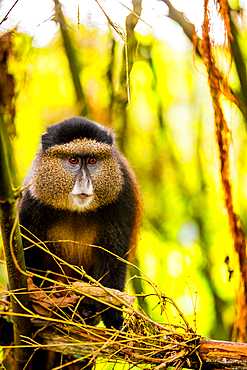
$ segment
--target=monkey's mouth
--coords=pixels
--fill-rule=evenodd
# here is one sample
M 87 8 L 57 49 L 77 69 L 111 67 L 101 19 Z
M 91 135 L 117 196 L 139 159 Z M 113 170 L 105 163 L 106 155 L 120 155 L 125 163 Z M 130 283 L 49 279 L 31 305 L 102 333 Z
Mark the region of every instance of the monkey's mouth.
M 72 196 L 73 202 L 74 202 L 80 205 L 88 205 L 90 203 L 93 196 L 93 194 L 82 193 L 80 194 L 72 194 Z
M 81 194 L 74 195 L 74 197 L 78 198 L 79 199 L 83 200 L 92 196 L 92 194 L 81 193 Z
M 71 194 L 69 195 L 69 199 L 70 207 L 74 210 L 81 212 L 82 212 L 88 209 L 93 201 L 93 194 L 83 193 L 79 193 L 81 194 Z

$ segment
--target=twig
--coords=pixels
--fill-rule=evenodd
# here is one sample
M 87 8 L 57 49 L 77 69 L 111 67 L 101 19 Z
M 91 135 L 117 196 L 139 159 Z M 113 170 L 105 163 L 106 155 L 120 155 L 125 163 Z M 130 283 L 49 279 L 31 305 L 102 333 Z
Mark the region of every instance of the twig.
M 169 12 L 168 17 L 178 23 L 182 28 L 187 37 L 193 42 L 193 37 L 195 30 L 195 25 L 185 19 L 183 13 L 174 8 L 172 4 L 171 4 L 169 0 L 160 0 L 162 1 L 168 6 Z
M 16 0 L 15 2 L 5 16 L 0 23 L 0 25 L 9 18 L 8 17 L 8 16 L 19 0 Z

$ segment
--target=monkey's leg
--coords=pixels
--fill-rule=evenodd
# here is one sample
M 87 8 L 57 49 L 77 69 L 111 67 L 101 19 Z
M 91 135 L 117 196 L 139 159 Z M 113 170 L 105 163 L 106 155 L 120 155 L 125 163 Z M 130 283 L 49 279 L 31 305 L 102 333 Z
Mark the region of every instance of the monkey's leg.
M 99 280 L 102 285 L 106 287 L 116 289 L 120 291 L 123 291 L 125 283 L 126 273 L 126 264 L 117 260 L 116 257 L 109 256 L 109 254 L 105 255 L 103 260 L 102 258 L 102 264 L 97 267 L 98 271 L 94 274 L 98 277 L 95 279 Z M 101 316 L 103 321 L 106 327 L 109 328 L 113 327 L 118 330 L 120 330 L 122 326 L 123 322 L 123 318 L 122 311 L 109 307 L 106 305 L 101 304 L 100 310 L 102 311 Z M 101 280 L 102 275 L 102 271 L 106 271 L 104 276 Z M 99 271 L 101 271 L 101 276 L 99 276 Z

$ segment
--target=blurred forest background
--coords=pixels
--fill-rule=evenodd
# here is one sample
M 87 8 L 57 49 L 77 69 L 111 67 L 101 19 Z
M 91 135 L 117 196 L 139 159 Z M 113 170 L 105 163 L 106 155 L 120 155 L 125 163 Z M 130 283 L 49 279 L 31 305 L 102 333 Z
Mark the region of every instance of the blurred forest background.
M 131 12 L 119 1 L 100 1 L 101 6 L 110 19 L 109 21 L 96 1 L 78 1 L 62 2 L 62 9 L 57 1 L 16 2 L 15 6 L 0 26 L 1 39 L 0 59 L 14 78 L 11 101 L 12 113 L 10 130 L 21 182 L 28 170 L 38 145 L 40 135 L 48 125 L 73 116 L 82 115 L 114 129 L 120 149 L 128 159 L 136 173 L 142 189 L 144 206 L 143 222 L 137 250 L 139 267 L 155 282 L 161 291 L 174 299 L 193 327 L 196 319 L 197 332 L 212 339 L 230 340 L 236 316 L 236 299 L 239 284 L 238 261 L 235 255 L 220 178 L 218 150 L 215 133 L 213 108 L 204 64 L 194 50 L 190 37 L 193 32 L 185 33 L 192 26 L 187 20 L 203 22 L 203 1 L 155 1 L 143 1 L 139 20 L 135 32 L 129 33 L 130 51 L 127 64 L 124 44 L 125 36 L 125 19 Z M 241 108 L 222 97 L 222 106 L 232 134 L 231 147 L 231 177 L 235 210 L 247 230 L 247 204 L 246 107 L 244 99 Z M 240 0 L 229 1 L 241 59 L 245 64 L 247 59 L 246 14 Z M 219 66 L 228 74 L 231 88 L 237 95 L 243 94 L 238 67 L 226 56 L 219 60 Z M 217 11 L 217 2 L 211 1 L 212 23 L 216 28 L 215 41 L 220 51 L 224 33 Z M 155 321 L 162 321 L 161 309 L 151 297 L 146 299 L 148 313 Z M 0 21 L 2 21 L 14 2 L 8 1 L 0 2 Z M 0 283 L 6 286 L 6 275 L 3 263 L 0 267 Z M 143 283 L 144 294 L 153 293 L 153 288 L 148 284 Z M 129 89 L 130 101 L 128 102 L 126 70 L 129 72 Z M 133 9 L 132 1 L 122 1 L 128 8 Z M 201 27 L 196 25 L 197 34 L 200 38 Z M 200 13 L 189 13 L 194 6 Z M 180 23 L 171 19 L 175 13 Z M 185 19 L 177 10 L 185 12 Z M 14 29 L 10 37 L 7 32 Z M 132 289 L 129 281 L 127 289 Z

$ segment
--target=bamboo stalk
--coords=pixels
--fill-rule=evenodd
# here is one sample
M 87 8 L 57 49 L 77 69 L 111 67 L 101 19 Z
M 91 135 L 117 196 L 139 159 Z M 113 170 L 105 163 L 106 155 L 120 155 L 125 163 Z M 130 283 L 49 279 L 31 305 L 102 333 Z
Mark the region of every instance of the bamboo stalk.
M 16 180 L 16 176 L 11 174 L 15 171 L 12 160 L 9 159 L 12 155 L 11 147 L 6 148 L 6 143 L 10 144 L 7 135 L 6 125 L 1 115 L 0 120 L 0 171 L 1 175 L 0 188 L 0 219 L 1 231 L 5 255 L 8 277 L 12 309 L 14 313 L 23 314 L 26 312 L 24 308 L 29 306 L 29 301 L 28 294 L 20 294 L 17 299 L 15 292 L 27 292 L 27 280 L 26 275 L 21 272 L 25 270 L 25 263 L 19 226 L 17 219 L 16 200 L 17 192 L 13 185 Z M 30 319 L 22 316 L 13 316 L 14 341 L 16 346 L 23 344 L 21 336 L 31 337 L 31 326 Z M 17 348 L 15 350 L 16 369 L 23 369 L 30 356 L 30 348 L 23 349 Z
M 80 69 L 78 60 L 71 39 L 65 20 L 62 10 L 62 6 L 59 0 L 54 0 L 55 8 L 55 20 L 59 23 L 60 27 L 60 31 L 62 36 L 64 47 L 69 64 L 71 74 L 76 94 L 78 106 L 80 107 L 80 115 L 85 116 L 89 113 L 88 108 L 83 90 L 80 79 L 79 73 Z

